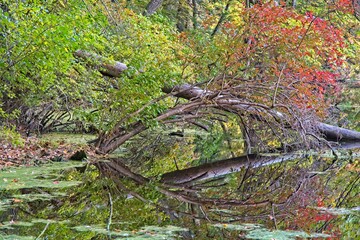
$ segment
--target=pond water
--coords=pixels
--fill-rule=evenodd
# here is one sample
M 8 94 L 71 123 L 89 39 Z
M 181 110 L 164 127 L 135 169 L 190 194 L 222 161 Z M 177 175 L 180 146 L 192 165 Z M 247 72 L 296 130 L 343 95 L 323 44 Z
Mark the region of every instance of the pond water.
M 122 163 L 113 160 L 92 164 L 81 162 L 57 162 L 33 167 L 9 168 L 0 171 L 0 239 L 270 239 L 357 239 L 360 234 L 360 187 L 359 150 L 339 150 L 336 157 L 330 152 L 309 152 L 290 159 L 264 164 L 245 164 L 239 169 L 232 168 L 225 174 L 216 174 L 216 167 L 210 177 L 197 176 L 190 181 L 179 184 L 167 182 L 159 176 L 141 176 L 134 173 Z M 265 156 L 269 158 L 279 156 Z

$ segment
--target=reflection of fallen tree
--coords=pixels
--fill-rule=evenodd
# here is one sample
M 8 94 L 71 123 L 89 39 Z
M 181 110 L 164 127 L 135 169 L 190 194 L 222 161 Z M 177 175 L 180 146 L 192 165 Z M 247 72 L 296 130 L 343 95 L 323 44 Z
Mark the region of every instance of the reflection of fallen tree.
M 267 200 L 256 202 L 249 200 L 243 201 L 235 199 L 207 198 L 199 198 L 194 195 L 197 191 L 187 187 L 180 184 L 175 186 L 175 185 L 164 183 L 158 186 L 158 191 L 162 193 L 168 197 L 177 199 L 177 200 L 191 204 L 199 205 L 222 206 L 222 207 L 229 206 L 236 206 L 251 207 L 264 206 L 270 202 Z M 144 185 L 150 183 L 150 179 L 144 177 L 131 171 L 130 169 L 123 164 L 121 159 L 112 159 L 108 162 L 100 162 L 96 163 L 96 165 L 103 175 L 115 180 L 114 181 L 118 187 L 128 193 L 142 201 L 149 202 L 146 198 L 135 192 L 127 188 L 119 179 L 123 178 L 130 179 L 138 185 Z M 164 208 L 163 206 L 160 208 Z
M 305 211 L 317 214 L 315 210 L 307 210 L 312 206 L 316 206 L 318 200 L 327 199 L 333 196 L 341 207 L 353 193 L 355 187 L 359 180 L 359 176 L 350 175 L 346 180 L 350 183 L 339 186 L 338 193 L 334 192 L 327 192 L 326 185 L 334 186 L 331 179 L 339 174 L 339 167 L 344 166 L 351 162 L 352 157 L 359 156 L 339 151 L 343 149 L 360 148 L 360 142 L 355 143 L 348 143 L 333 148 L 337 156 L 328 151 L 320 155 L 315 152 L 295 152 L 280 156 L 260 156 L 252 155 L 224 160 L 213 163 L 167 173 L 161 176 L 156 176 L 148 178 L 134 172 L 130 168 L 125 166 L 123 159 L 111 159 L 111 161 L 96 163 L 97 167 L 106 176 L 114 180 L 116 186 L 128 195 L 148 204 L 169 215 L 171 220 L 219 223 L 230 223 L 260 221 L 268 222 L 269 226 L 274 228 L 286 219 L 291 219 L 300 211 Z M 323 229 L 327 226 L 329 221 L 325 221 Z M 319 179 L 324 179 L 326 184 L 322 183 Z M 128 184 L 130 179 L 135 184 Z M 239 174 L 231 174 L 239 170 Z
M 274 202 L 267 199 L 255 202 L 250 199 L 243 200 L 233 199 L 210 198 L 198 197 L 196 193 L 201 192 L 201 189 L 212 188 L 203 184 L 199 190 L 195 185 L 203 183 L 206 179 L 208 184 L 213 179 L 217 179 L 231 173 L 237 172 L 245 168 L 254 169 L 285 162 L 317 155 L 316 153 L 305 152 L 298 152 L 277 156 L 264 156 L 250 155 L 223 160 L 198 166 L 166 173 L 161 176 L 158 190 L 169 197 L 178 199 L 180 201 L 192 204 L 222 206 L 261 206 Z M 132 172 L 130 168 L 126 167 L 122 159 L 113 159 L 108 162 L 100 162 L 95 164 L 103 174 L 114 179 L 118 182 L 119 177 L 129 179 L 140 185 L 148 184 L 151 180 L 139 174 Z M 360 148 L 360 143 L 346 143 L 335 148 L 338 149 L 347 149 Z M 295 187 L 294 192 L 295 192 L 301 187 Z M 293 195 L 295 193 L 290 193 L 289 197 Z M 334 160 L 338 157 L 333 156 Z M 155 179 L 160 179 L 156 177 Z
M 179 170 L 163 174 L 161 180 L 162 182 L 167 183 L 184 185 L 191 184 L 196 181 L 207 180 L 205 179 L 220 177 L 224 175 L 240 171 L 244 167 L 250 166 L 253 168 L 264 166 L 281 162 L 291 160 L 302 156 L 299 154 L 289 154 L 276 157 L 269 157 L 252 154 L 244 156 L 232 158 L 205 164 L 198 166 L 181 170 Z
M 263 156 L 254 154 L 238 157 L 228 159 L 205 164 L 198 166 L 166 173 L 162 175 L 161 181 L 165 183 L 177 184 L 184 185 L 193 184 L 194 182 L 218 177 L 239 171 L 245 167 L 256 168 L 274 164 L 293 160 L 299 158 L 305 158 L 309 156 L 309 152 L 303 151 L 304 152 L 289 153 L 289 154 L 274 156 Z M 346 143 L 335 148 L 344 149 L 360 148 L 360 142 L 355 143 Z

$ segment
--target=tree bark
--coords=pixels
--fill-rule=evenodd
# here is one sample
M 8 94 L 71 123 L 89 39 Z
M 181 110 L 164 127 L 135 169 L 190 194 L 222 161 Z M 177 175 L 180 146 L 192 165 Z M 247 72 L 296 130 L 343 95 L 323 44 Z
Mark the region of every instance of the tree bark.
M 123 63 L 116 61 L 110 61 L 99 55 L 85 51 L 81 50 L 78 50 L 73 53 L 75 57 L 83 59 L 87 61 L 92 65 L 98 67 L 99 67 L 99 71 L 103 74 L 112 77 L 119 77 L 123 71 L 127 70 L 127 66 Z
M 360 88 L 360 80 L 353 82 L 348 84 L 348 87 L 351 88 Z
M 148 4 L 144 13 L 145 16 L 149 16 L 155 13 L 158 8 L 162 5 L 163 0 L 151 0 Z
M 355 131 L 327 124 L 321 122 L 317 122 L 317 127 L 320 132 L 324 135 L 327 140 L 346 141 L 360 141 L 360 132 Z
M 196 1 L 198 0 L 192 0 L 193 17 L 193 28 L 196 29 L 197 29 L 198 23 L 197 24 L 198 11 L 197 7 L 197 3 Z

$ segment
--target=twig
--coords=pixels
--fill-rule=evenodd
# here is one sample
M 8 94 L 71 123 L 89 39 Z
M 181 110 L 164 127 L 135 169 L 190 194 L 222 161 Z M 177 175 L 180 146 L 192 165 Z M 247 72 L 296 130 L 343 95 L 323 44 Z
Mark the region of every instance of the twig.
M 38 237 L 35 239 L 40 239 L 40 237 L 44 234 L 48 227 L 50 223 L 51 222 L 47 222 L 46 226 L 45 227 Z
M 174 163 L 176 167 L 177 170 L 179 170 L 179 168 L 177 164 L 176 158 L 174 156 Z
M 308 28 L 307 28 L 305 33 L 304 34 L 301 38 L 300 42 L 299 43 L 296 47 L 296 48 L 294 49 L 299 50 L 300 47 L 304 40 L 304 39 L 308 33 L 313 23 L 317 18 L 318 17 L 314 17 L 309 24 Z
M 113 205 L 111 193 L 109 191 L 108 195 L 109 197 L 110 209 L 110 213 L 108 221 L 107 228 L 108 234 L 111 240 L 111 235 L 110 228 L 113 212 Z
M 283 71 L 286 65 L 284 64 L 281 70 L 279 75 L 278 80 L 276 83 L 275 91 L 274 93 L 272 107 L 274 107 L 276 102 L 276 98 L 278 89 L 282 74 L 283 74 Z
M 275 227 L 276 231 L 278 228 L 277 227 L 277 223 L 275 215 L 274 206 L 272 203 L 272 218 L 274 222 Z
M 204 216 L 204 217 L 207 221 L 212 222 L 207 215 L 202 206 L 203 205 L 199 205 L 199 208 Z

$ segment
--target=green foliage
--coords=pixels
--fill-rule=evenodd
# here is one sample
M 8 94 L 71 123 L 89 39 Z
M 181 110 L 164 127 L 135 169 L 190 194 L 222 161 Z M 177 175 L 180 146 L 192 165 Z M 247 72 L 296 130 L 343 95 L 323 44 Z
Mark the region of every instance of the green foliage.
M 117 8 L 115 6 L 111 13 L 108 14 L 110 19 L 114 19 L 117 22 L 109 28 L 107 32 L 109 41 L 105 49 L 109 57 L 123 62 L 128 66 L 128 70 L 120 77 L 112 80 L 114 85 L 108 87 L 106 96 L 99 98 L 94 103 L 94 107 L 101 110 L 95 123 L 100 130 L 110 130 L 117 122 L 138 109 L 153 99 L 162 95 L 161 88 L 165 85 L 172 85 L 180 81 L 180 71 L 176 57 L 174 53 L 180 44 L 177 39 L 174 31 L 166 20 L 166 19 L 158 17 L 148 18 L 137 14 L 130 10 Z M 141 120 L 144 122 L 149 121 L 166 109 L 167 104 L 164 101 L 146 108 L 139 114 L 130 119 L 126 122 L 130 122 Z M 149 125 L 154 125 L 150 121 Z
M 138 121 L 142 121 L 148 127 L 158 127 L 154 118 L 172 106 L 172 101 L 153 101 L 163 94 L 161 88 L 165 85 L 174 85 L 184 82 L 199 83 L 207 80 L 209 88 L 217 90 L 237 85 L 239 79 L 247 81 L 243 83 L 242 89 L 251 89 L 243 96 L 254 102 L 270 104 L 276 94 L 272 89 L 282 74 L 278 97 L 284 95 L 286 100 L 291 99 L 290 103 L 321 112 L 325 105 L 317 102 L 319 95 L 325 102 L 331 98 L 332 88 L 337 69 L 325 69 L 325 65 L 341 65 L 345 58 L 357 59 L 358 44 L 344 44 L 338 18 L 331 12 L 337 23 L 332 25 L 322 18 L 325 10 L 335 8 L 320 1 L 309 3 L 300 0 L 298 9 L 278 7 L 268 3 L 256 4 L 250 9 L 244 8 L 244 2 L 212 1 L 197 1 L 197 12 L 185 1 L 164 3 L 158 13 L 148 17 L 142 16 L 147 1 L 73 1 L 6 1 L 2 5 L 0 18 L 2 37 L 0 41 L 0 75 L 1 79 L 0 96 L 3 100 L 0 107 L 0 117 L 4 119 L 34 106 L 41 106 L 49 102 L 56 108 L 72 112 L 69 121 L 76 120 L 87 128 L 91 127 L 108 134 L 118 124 L 125 128 Z M 74 59 L 73 52 L 82 49 L 102 56 L 107 61 L 121 61 L 129 67 L 119 78 L 104 77 L 97 67 L 85 60 Z M 333 10 L 346 19 L 346 26 L 354 25 L 354 18 L 345 8 L 349 1 L 336 1 L 340 7 Z M 349 33 L 345 42 L 354 43 L 357 38 Z M 180 35 L 175 25 L 181 23 L 185 27 Z M 260 81 L 266 90 L 254 90 Z M 220 29 L 215 36 L 210 35 L 219 23 Z M 221 79 L 225 74 L 236 78 Z M 151 101 L 155 102 L 137 112 Z M 227 3 L 231 8 L 225 10 Z M 300 78 L 302 83 L 295 84 Z
M 11 128 L 4 126 L 0 127 L 0 141 L 4 141 L 10 143 L 15 146 L 24 146 L 25 141 L 24 140 L 20 134 L 15 130 L 15 126 L 11 127 Z
M 338 105 L 343 114 L 343 119 L 345 119 L 345 121 L 343 121 L 345 125 L 345 127 L 348 123 L 350 127 L 355 129 L 359 131 L 360 129 L 360 104 L 359 106 L 360 100 L 360 91 L 356 88 L 352 89 L 344 89 L 343 94 L 342 103 Z M 341 122 L 340 125 L 342 125 Z
M 202 162 L 210 162 L 213 160 L 219 160 L 223 156 L 219 156 L 221 148 L 222 149 L 223 149 L 225 144 L 226 144 L 224 134 L 220 129 L 212 129 L 212 133 L 211 134 L 203 135 L 199 135 L 195 138 L 194 142 L 196 146 L 196 151 L 199 155 L 199 161 Z
M 221 123 L 222 127 L 215 125 L 211 128 L 209 132 L 204 134 L 197 134 L 194 139 L 193 144 L 195 144 L 195 151 L 197 156 L 200 163 L 205 162 L 210 162 L 216 160 L 230 158 L 235 154 L 237 156 L 243 155 L 245 151 L 244 147 L 244 143 L 242 139 L 242 133 L 237 122 L 233 119 L 229 117 L 228 122 Z
M 359 214 L 350 214 L 342 217 L 343 222 L 340 226 L 340 230 L 344 233 L 343 238 L 354 239 L 355 239 L 360 235 L 360 231 L 358 227 L 360 223 L 360 218 Z
M 0 16 L 0 30 L 2 34 L 0 41 L 0 78 L 1 82 L 0 91 L 0 96 L 3 100 L 2 110 L 9 114 L 17 108 L 24 106 L 34 106 L 49 101 L 59 104 L 72 105 L 74 98 L 81 98 L 81 92 L 88 90 L 89 86 L 84 89 L 84 82 L 78 82 L 73 79 L 71 72 L 75 64 L 73 55 L 74 51 L 80 48 L 86 49 L 100 46 L 104 39 L 102 35 L 98 33 L 98 24 L 105 24 L 104 17 L 99 14 L 90 14 L 83 3 L 78 1 L 70 1 L 65 4 L 61 1 L 48 1 L 44 4 L 37 1 L 4 1 Z
M 178 141 L 172 144 L 172 142 L 168 145 L 161 146 L 162 150 L 158 153 L 151 157 L 151 160 L 147 162 L 142 169 L 144 176 L 150 177 L 151 176 L 159 176 L 166 172 L 174 171 L 178 169 L 184 169 L 190 165 L 194 158 L 194 145 L 187 141 L 183 140 L 184 141 Z
M 157 14 L 147 18 L 141 14 L 148 1 L 60 1 L 4 0 L 0 6 L 0 120 L 17 120 L 30 107 L 40 107 L 47 104 L 71 113 L 69 119 L 81 122 L 86 128 L 95 127 L 101 134 L 119 130 L 124 131 L 138 121 L 150 128 L 160 128 L 155 118 L 178 103 L 167 99 L 159 101 L 154 100 L 163 95 L 161 88 L 185 82 L 198 83 L 211 90 L 224 92 L 255 104 L 265 104 L 272 107 L 282 97 L 284 109 L 301 106 L 304 111 L 323 112 L 334 97 L 336 81 L 341 76 L 350 76 L 355 80 L 358 72 L 359 52 L 357 21 L 344 7 L 351 1 L 298 1 L 299 7 L 292 9 L 283 6 L 277 7 L 265 1 L 246 9 L 241 1 L 196 1 L 199 10 L 196 17 L 188 1 L 167 1 Z M 11 194 L 12 200 L 0 200 L 0 211 L 4 212 L 16 203 L 43 218 L 71 219 L 71 223 L 59 221 L 50 223 L 45 235 L 54 239 L 74 238 L 91 239 L 106 239 L 109 234 L 120 237 L 150 237 L 174 238 L 172 231 L 183 231 L 173 227 L 150 227 L 142 229 L 146 225 L 168 225 L 171 218 L 157 207 L 165 202 L 155 181 L 141 187 L 123 177 L 117 178 L 123 185 L 120 191 L 111 180 L 103 178 L 92 168 L 84 174 L 67 173 L 65 177 L 52 171 L 80 165 L 60 163 L 47 166 L 16 169 L 6 169 L 1 172 L 0 188 L 8 190 L 3 195 Z M 352 163 L 342 166 L 338 172 L 331 172 L 339 178 L 332 181 L 329 173 L 311 166 L 325 163 L 308 158 L 303 161 L 298 160 L 287 166 L 283 163 L 260 169 L 245 169 L 220 181 L 208 182 L 190 189 L 184 196 L 220 200 L 227 199 L 266 200 L 271 197 L 273 202 L 286 202 L 298 181 L 308 181 L 293 200 L 314 204 L 320 196 L 330 196 L 324 200 L 330 207 L 339 203 L 346 205 L 356 204 L 356 193 L 350 191 L 343 200 L 343 181 L 356 181 L 357 165 Z M 198 163 L 229 157 L 233 154 L 238 155 L 244 151 L 243 142 L 232 140 L 243 137 L 233 118 L 222 127 L 216 126 L 209 133 L 181 140 L 173 140 L 163 143 L 156 152 L 145 153 L 147 164 L 138 167 L 144 176 L 159 176 L 163 173 L 185 168 Z M 286 216 L 279 223 L 279 229 L 294 228 L 310 232 L 327 218 L 313 208 L 296 207 L 286 208 L 297 214 L 297 219 Z M 324 233 L 316 235 L 303 232 L 273 231 L 253 225 L 237 225 L 217 226 L 216 234 L 221 229 L 247 232 L 247 237 L 257 239 L 293 239 L 297 237 L 325 237 Z M 119 78 L 103 76 L 94 62 L 74 58 L 73 53 L 79 48 L 102 56 L 107 61 L 121 61 L 129 67 Z M 358 215 L 350 213 L 341 223 L 334 221 L 351 239 L 360 234 L 355 229 L 359 222 Z M 1 127 L 0 139 L 23 145 L 21 137 L 13 128 Z M 265 215 L 268 219 L 269 210 L 237 209 L 231 210 L 220 213 Z M 353 108 L 360 100 L 358 92 L 352 91 L 344 101 L 346 108 Z M 272 128 L 273 132 L 262 132 L 273 136 L 267 144 L 278 147 L 283 137 Z M 30 235 L 38 235 L 48 222 L 34 222 Z M 73 187 L 65 199 L 60 188 Z M 210 217 L 204 213 L 210 204 L 203 204 L 200 217 Z M 350 119 L 357 125 L 360 114 L 355 112 Z M 177 208 L 195 217 L 194 211 L 186 211 L 183 203 Z M 142 148 L 140 143 L 128 143 L 131 148 Z M 26 195 L 20 193 L 31 188 L 39 189 Z M 47 199 L 57 203 L 46 209 Z M 132 190 L 144 197 L 137 198 L 130 194 Z M 310 174 L 319 174 L 319 177 L 303 179 Z M 7 221 L 3 229 L 16 226 Z M 113 221 L 110 230 L 106 229 L 109 219 Z M 221 26 L 216 34 L 211 35 L 217 25 Z M 300 192 L 308 186 L 313 187 L 307 192 Z M 230 10 L 225 12 L 224 7 L 231 3 Z M 15 229 L 25 233 L 24 226 Z M 213 123 L 217 121 L 209 118 L 204 120 Z M 86 139 L 73 140 L 84 143 Z M 285 183 L 281 189 L 276 186 Z

